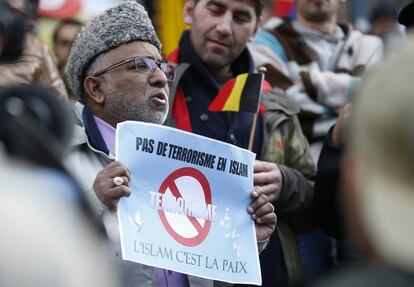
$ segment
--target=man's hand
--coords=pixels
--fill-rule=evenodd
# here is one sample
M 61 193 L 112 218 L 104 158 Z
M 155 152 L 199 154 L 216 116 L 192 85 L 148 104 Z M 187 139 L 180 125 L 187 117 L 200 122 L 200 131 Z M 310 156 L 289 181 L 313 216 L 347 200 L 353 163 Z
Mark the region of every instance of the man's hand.
M 280 170 L 276 164 L 268 162 L 256 160 L 254 163 L 254 186 L 255 190 L 260 194 L 264 194 L 268 197 L 269 201 L 274 203 L 279 197 L 282 189 L 283 183 L 283 178 Z
M 257 241 L 260 241 L 268 239 L 274 231 L 276 226 L 277 221 L 277 217 L 274 212 L 274 208 L 272 204 L 268 201 L 268 197 L 264 194 L 260 194 L 254 190 L 252 193 L 253 200 L 251 204 L 247 210 L 251 214 L 252 218 L 255 222 L 256 233 L 256 237 Z
M 129 183 L 131 179 L 131 174 L 128 168 L 123 164 L 117 161 L 115 161 L 108 165 L 98 173 L 95 179 L 93 186 L 95 192 L 100 201 L 111 211 L 116 211 L 118 202 L 120 198 L 125 196 L 129 198 L 131 191 L 129 187 Z M 119 186 L 115 185 L 113 181 L 114 177 L 122 177 L 124 183 Z

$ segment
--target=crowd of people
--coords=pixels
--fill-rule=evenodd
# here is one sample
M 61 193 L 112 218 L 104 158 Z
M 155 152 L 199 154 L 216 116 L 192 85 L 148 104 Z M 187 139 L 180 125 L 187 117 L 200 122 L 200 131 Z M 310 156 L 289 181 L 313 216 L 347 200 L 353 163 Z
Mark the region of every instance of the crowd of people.
M 33 33 L 39 1 L 19 0 L 0 0 L 1 9 L 25 25 L 20 41 L 7 41 L 14 23 L 1 23 L 0 36 L 0 159 L 0 182 L 4 183 L 0 195 L 5 206 L 1 219 L 5 234 L 0 241 L 0 286 L 225 286 L 230 284 L 123 260 L 117 216 L 118 201 L 132 194 L 130 167 L 116 160 L 115 138 L 117 124 L 127 121 L 138 121 L 168 126 L 251 150 L 256 154 L 253 169 L 252 201 L 245 208 L 251 215 L 255 228 L 263 286 L 365 286 L 369 284 L 407 286 L 414 284 L 414 249 L 411 243 L 414 227 L 411 221 L 414 184 L 411 171 L 414 166 L 414 131 L 410 119 L 414 106 L 413 87 L 410 79 L 414 44 L 410 29 L 414 21 L 414 2 L 410 2 L 400 11 L 388 9 L 387 20 L 406 26 L 404 39 L 399 29 L 398 45 L 391 45 L 384 51 L 385 40 L 381 31 L 391 32 L 379 24 L 373 25 L 372 34 L 362 33 L 351 25 L 337 22 L 341 0 L 296 0 L 296 20 L 271 17 L 272 0 L 186 0 L 183 9 L 184 22 L 191 28 L 183 32 L 176 49 L 164 58 L 161 43 L 145 8 L 133 0 L 123 1 L 85 23 L 70 19 L 59 23 L 53 36 L 53 58 Z M 208 107 L 227 81 L 245 73 L 254 73 L 260 70 L 264 74 L 258 116 L 251 112 L 213 112 Z M 5 55 L 10 49 L 7 45 L 14 45 L 13 56 Z M 383 10 L 379 9 L 373 15 L 376 21 Z M 249 133 L 255 121 L 254 134 Z

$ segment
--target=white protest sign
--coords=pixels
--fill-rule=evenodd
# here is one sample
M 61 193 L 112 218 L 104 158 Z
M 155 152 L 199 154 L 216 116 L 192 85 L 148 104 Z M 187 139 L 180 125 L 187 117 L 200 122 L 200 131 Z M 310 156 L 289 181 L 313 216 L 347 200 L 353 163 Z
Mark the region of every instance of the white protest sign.
M 249 151 L 218 141 L 164 126 L 138 122 L 125 122 L 117 125 L 116 148 L 117 160 L 126 164 L 132 172 L 132 180 L 130 184 L 132 195 L 128 198 L 122 198 L 118 205 L 118 212 L 123 258 L 131 261 L 205 278 L 235 283 L 261 284 L 260 269 L 254 224 L 246 209 L 252 200 L 250 194 L 253 188 L 253 166 L 255 155 Z

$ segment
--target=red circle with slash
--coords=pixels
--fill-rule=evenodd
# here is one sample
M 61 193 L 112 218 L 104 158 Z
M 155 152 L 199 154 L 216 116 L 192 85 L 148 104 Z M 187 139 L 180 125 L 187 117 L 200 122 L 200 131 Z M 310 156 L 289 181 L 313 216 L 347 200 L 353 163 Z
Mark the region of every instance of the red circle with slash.
M 175 198 L 182 197 L 179 189 L 176 183 L 177 180 L 183 177 L 190 177 L 197 181 L 202 188 L 205 202 L 205 204 L 212 204 L 212 199 L 210 186 L 205 176 L 197 169 L 189 167 L 185 167 L 175 171 L 168 176 L 161 185 L 159 191 L 161 194 L 165 194 L 169 189 Z M 179 243 L 185 246 L 191 247 L 200 244 L 207 236 L 211 226 L 211 220 L 204 220 L 204 224 L 202 224 L 193 216 L 186 216 L 196 231 L 197 235 L 190 237 L 183 236 L 179 231 L 174 229 L 169 222 L 163 210 L 159 210 L 158 213 L 163 224 L 168 233 Z

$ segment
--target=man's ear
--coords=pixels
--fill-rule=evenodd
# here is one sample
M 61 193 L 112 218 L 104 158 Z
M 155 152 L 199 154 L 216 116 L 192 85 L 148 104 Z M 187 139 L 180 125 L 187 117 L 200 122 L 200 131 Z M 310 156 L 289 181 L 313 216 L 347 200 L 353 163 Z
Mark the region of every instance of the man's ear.
M 99 105 L 103 104 L 105 100 L 105 98 L 104 94 L 102 90 L 102 82 L 99 78 L 91 76 L 87 76 L 84 81 L 84 89 L 86 93 L 89 97 L 91 101 Z
M 190 25 L 192 24 L 193 10 L 194 12 L 195 4 L 195 0 L 186 0 L 185 4 L 184 5 L 183 13 L 184 19 L 185 24 Z

